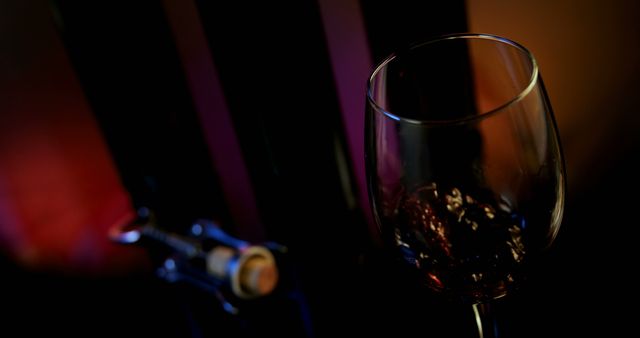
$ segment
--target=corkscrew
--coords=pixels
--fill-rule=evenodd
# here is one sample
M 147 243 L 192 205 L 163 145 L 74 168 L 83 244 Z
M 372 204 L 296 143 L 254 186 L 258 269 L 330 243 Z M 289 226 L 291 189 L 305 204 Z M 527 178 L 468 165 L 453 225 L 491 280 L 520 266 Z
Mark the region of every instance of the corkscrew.
M 285 253 L 286 247 L 272 242 L 256 245 L 229 235 L 211 220 L 198 220 L 190 226 L 189 234 L 185 236 L 165 231 L 158 227 L 153 213 L 148 208 L 140 208 L 136 219 L 129 224 L 112 228 L 108 235 L 116 243 L 144 245 L 148 243 L 156 243 L 168 248 L 171 253 L 156 270 L 157 276 L 168 282 L 186 282 L 215 295 L 227 312 L 235 314 L 239 311 L 227 298 L 222 290 L 225 288 L 230 289 L 233 295 L 240 299 L 251 299 L 265 296 L 274 290 L 278 281 L 278 271 L 273 252 Z M 196 260 L 205 264 L 195 264 Z

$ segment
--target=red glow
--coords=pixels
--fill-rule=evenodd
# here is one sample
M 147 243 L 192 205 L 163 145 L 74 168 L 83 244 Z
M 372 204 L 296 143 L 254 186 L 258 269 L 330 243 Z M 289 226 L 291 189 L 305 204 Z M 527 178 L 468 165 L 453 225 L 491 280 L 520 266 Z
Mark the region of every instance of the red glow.
M 49 269 L 86 273 L 111 272 L 140 265 L 144 258 L 138 251 L 113 244 L 107 239 L 107 229 L 114 224 L 125 221 L 133 215 L 128 195 L 121 185 L 109 153 L 56 33 L 50 22 L 46 6 L 35 6 L 23 8 L 24 12 L 0 17 L 12 29 L 0 32 L 0 39 L 9 34 L 15 39 L 2 39 L 3 45 L 10 53 L 0 53 L 0 64 L 4 75 L 0 77 L 0 246 L 3 253 L 32 269 Z

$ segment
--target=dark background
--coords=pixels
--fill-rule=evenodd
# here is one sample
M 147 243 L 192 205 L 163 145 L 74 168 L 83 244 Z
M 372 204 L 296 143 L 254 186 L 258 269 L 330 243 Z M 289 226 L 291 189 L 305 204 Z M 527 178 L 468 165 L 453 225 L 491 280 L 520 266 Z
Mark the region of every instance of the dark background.
M 392 269 L 371 250 L 370 227 L 353 140 L 361 104 L 366 73 L 374 63 L 401 45 L 444 32 L 479 31 L 503 35 L 525 44 L 536 54 L 555 110 L 567 160 L 569 189 L 565 219 L 558 239 L 523 291 L 497 305 L 511 336 L 621 335 L 632 322 L 632 312 L 624 311 L 635 303 L 633 278 L 637 157 L 639 151 L 637 103 L 638 47 L 637 4 L 622 0 L 605 5 L 593 2 L 526 2 L 516 5 L 493 1 L 448 2 L 298 1 L 285 4 L 240 4 L 203 1 L 24 1 L 0 0 L 0 226 L 3 314 L 0 320 L 6 332 L 79 336 L 95 334 L 185 336 L 251 336 L 274 333 L 293 337 L 373 334 L 388 330 L 395 336 L 472 336 L 473 323 L 470 309 L 447 302 L 396 279 Z M 165 284 L 152 275 L 154 263 L 142 249 L 117 247 L 103 236 L 110 226 L 131 217 L 134 206 L 149 205 L 159 212 L 160 225 L 179 232 L 195 217 L 215 218 L 230 232 L 245 238 L 275 240 L 291 247 L 282 285 L 273 297 L 246 304 L 239 319 L 224 314 L 213 296 L 190 286 Z M 226 125 L 234 131 L 228 139 L 217 139 Z M 220 122 L 219 110 L 226 110 L 230 121 Z

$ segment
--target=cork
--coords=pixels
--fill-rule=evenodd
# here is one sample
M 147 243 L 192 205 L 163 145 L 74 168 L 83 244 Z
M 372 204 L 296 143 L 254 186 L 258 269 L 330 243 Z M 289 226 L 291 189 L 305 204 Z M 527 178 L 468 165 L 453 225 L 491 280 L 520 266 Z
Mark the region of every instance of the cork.
M 270 251 L 260 246 L 251 246 L 238 251 L 228 247 L 223 246 L 219 246 L 210 251 L 207 256 L 207 271 L 216 278 L 229 280 L 231 285 L 232 290 L 236 296 L 246 299 L 267 295 L 275 289 L 278 279 L 278 273 L 274 258 Z
M 278 278 L 277 270 L 273 262 L 260 256 L 254 256 L 247 259 L 245 263 L 241 268 L 239 272 L 239 276 L 241 288 L 247 293 L 251 295 L 260 296 L 268 294 L 275 288 Z

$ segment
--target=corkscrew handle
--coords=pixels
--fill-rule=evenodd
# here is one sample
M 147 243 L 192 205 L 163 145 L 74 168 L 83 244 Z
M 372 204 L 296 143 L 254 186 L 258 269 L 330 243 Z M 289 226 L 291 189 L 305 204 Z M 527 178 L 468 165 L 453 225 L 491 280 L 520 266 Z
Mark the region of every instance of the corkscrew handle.
M 231 236 L 222 230 L 215 222 L 208 220 L 199 220 L 193 224 L 191 228 L 191 235 L 203 239 L 210 239 L 227 246 L 240 250 L 251 246 L 249 242 L 244 241 Z M 272 252 L 285 253 L 289 250 L 287 247 L 275 242 L 264 242 L 260 245 Z
M 217 224 L 212 221 L 208 220 L 199 220 L 193 224 L 190 230 L 193 236 L 202 238 L 207 239 L 212 239 L 223 245 L 239 250 L 251 246 L 248 242 L 241 240 L 231 236 L 222 230 Z

